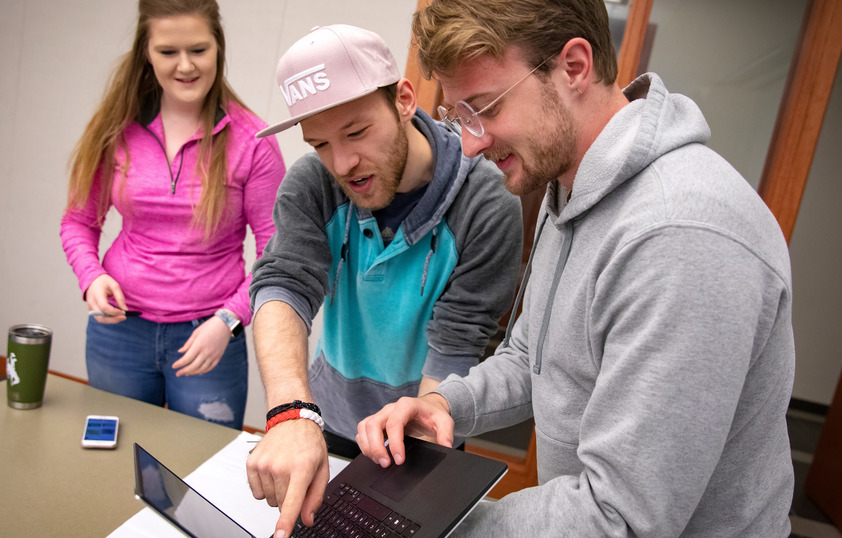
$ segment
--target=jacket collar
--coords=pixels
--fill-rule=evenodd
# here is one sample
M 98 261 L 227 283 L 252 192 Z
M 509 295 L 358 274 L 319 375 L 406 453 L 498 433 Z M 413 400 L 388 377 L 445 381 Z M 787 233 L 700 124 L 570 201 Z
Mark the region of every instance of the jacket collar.
M 144 127 L 149 128 L 150 124 L 160 115 L 160 98 L 155 99 L 150 99 L 141 105 L 140 113 L 136 119 Z M 217 134 L 228 122 L 226 113 L 221 106 L 217 106 L 215 121 L 215 125 L 212 134 Z

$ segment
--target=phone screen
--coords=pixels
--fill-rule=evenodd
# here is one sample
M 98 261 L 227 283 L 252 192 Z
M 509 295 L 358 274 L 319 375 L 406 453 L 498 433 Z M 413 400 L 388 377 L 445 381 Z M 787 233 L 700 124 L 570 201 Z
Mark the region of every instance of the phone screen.
M 84 438 L 87 441 L 112 441 L 116 440 L 117 422 L 115 419 L 103 418 L 98 418 L 90 417 L 87 422 Z

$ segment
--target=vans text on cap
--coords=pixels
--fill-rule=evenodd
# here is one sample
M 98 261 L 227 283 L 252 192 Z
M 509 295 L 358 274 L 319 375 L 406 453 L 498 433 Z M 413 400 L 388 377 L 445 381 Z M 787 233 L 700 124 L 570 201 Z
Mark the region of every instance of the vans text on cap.
M 315 114 L 370 94 L 379 88 L 398 82 L 401 77 L 395 60 L 384 41 L 378 34 L 358 27 L 338 24 L 313 28 L 309 34 L 295 42 L 279 60 L 276 70 L 276 79 L 290 111 L 291 118 L 260 131 L 256 136 L 263 137 L 280 132 Z

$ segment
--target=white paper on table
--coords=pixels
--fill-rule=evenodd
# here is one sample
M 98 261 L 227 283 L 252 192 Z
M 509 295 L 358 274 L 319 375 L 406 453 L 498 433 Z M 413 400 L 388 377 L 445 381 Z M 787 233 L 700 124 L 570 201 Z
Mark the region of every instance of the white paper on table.
M 252 534 L 259 537 L 272 535 L 279 515 L 277 508 L 269 506 L 264 500 L 255 500 L 248 485 L 245 465 L 250 451 L 261 437 L 243 431 L 239 436 L 202 464 L 192 473 L 184 478 L 187 483 Z M 147 537 L 151 538 L 168 537 L 180 538 L 184 535 L 165 519 L 150 508 L 144 508 L 109 535 L 114 538 L 135 537 Z M 349 463 L 344 460 L 331 456 L 329 462 L 331 479 Z

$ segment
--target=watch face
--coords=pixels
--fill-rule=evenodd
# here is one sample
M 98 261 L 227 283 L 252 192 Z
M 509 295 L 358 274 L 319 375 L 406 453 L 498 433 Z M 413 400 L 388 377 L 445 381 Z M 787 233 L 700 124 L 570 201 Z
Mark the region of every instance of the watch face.
M 242 323 L 238 320 L 236 322 L 234 327 L 230 327 L 232 332 L 232 335 L 235 337 L 239 335 L 243 331 L 243 327 Z

